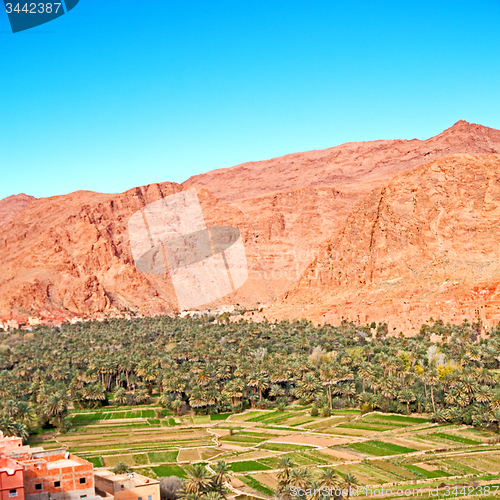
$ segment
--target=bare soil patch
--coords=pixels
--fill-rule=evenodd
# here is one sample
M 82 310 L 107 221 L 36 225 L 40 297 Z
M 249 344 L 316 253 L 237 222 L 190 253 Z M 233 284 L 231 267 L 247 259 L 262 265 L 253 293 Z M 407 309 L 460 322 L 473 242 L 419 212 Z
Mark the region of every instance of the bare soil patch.
M 263 484 L 274 490 L 276 490 L 278 486 L 278 482 L 277 479 L 274 474 L 272 474 L 260 473 L 253 476 L 253 477 Z
M 179 452 L 177 459 L 178 462 L 188 462 L 201 460 L 200 451 L 199 449 L 195 448 L 191 449 L 181 449 Z

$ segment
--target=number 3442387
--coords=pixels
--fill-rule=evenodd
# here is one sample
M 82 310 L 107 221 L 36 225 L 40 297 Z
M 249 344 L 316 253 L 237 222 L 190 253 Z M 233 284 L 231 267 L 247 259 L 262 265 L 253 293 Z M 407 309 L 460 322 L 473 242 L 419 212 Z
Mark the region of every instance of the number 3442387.
M 55 13 L 57 14 L 62 5 L 61 3 L 27 3 L 23 4 L 17 3 L 18 4 L 6 3 L 6 10 L 9 15 L 14 12 L 18 13 L 41 14 L 46 13 L 50 14 Z

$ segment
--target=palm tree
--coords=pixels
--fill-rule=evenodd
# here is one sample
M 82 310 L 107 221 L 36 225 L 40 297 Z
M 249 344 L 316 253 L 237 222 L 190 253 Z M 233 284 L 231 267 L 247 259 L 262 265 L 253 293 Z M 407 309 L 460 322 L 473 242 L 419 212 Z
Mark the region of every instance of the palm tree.
M 339 475 L 332 469 L 322 468 L 324 469 L 320 469 L 320 482 L 322 487 L 326 487 L 330 489 L 333 488 L 337 488 L 341 485 Z
M 344 485 L 347 489 L 347 497 L 349 500 L 351 492 L 351 487 L 358 484 L 358 482 L 356 478 L 353 474 L 349 473 L 344 476 Z
M 16 432 L 16 422 L 10 416 L 6 414 L 2 414 L 1 416 L 0 414 L 0 431 L 6 436 L 14 436 Z
M 498 433 L 499 432 L 500 426 L 500 409 L 494 409 L 490 414 L 488 419 L 489 419 L 490 422 L 496 425 L 496 429 Z
M 289 456 L 285 456 L 280 459 L 278 466 L 280 470 L 277 474 L 277 478 L 279 483 L 279 487 L 280 491 L 281 491 L 290 484 L 290 476 L 291 470 L 297 465 L 293 461 Z
M 268 377 L 260 376 L 256 378 L 255 385 L 256 388 L 259 392 L 259 400 L 262 401 L 262 395 L 263 391 L 267 389 L 269 386 L 269 382 L 270 382 Z
M 43 414 L 51 420 L 54 420 L 57 426 L 60 426 L 63 418 L 67 410 L 70 400 L 68 392 L 64 391 L 57 391 L 49 396 L 44 402 L 42 408 Z
M 215 473 L 213 480 L 213 484 L 215 489 L 221 496 L 225 498 L 225 496 L 223 492 L 224 484 L 229 475 L 229 469 L 227 464 L 223 461 L 218 461 L 216 465 L 212 467 L 212 468 Z
M 426 375 L 425 379 L 428 386 L 429 384 L 431 391 L 431 399 L 432 403 L 433 411 L 436 412 L 433 389 L 439 384 L 439 378 L 436 371 L 432 371 L 430 374 Z
M 368 362 L 362 362 L 358 370 L 358 375 L 362 380 L 362 391 L 365 392 L 365 387 L 366 381 L 369 381 L 373 376 L 373 370 L 371 366 Z
M 17 417 L 22 423 L 26 424 L 30 424 L 35 421 L 35 417 L 34 412 L 32 406 L 29 402 L 25 401 L 19 401 L 17 409 Z
M 310 483 L 311 479 L 311 472 L 307 469 L 303 469 L 295 468 L 290 471 L 290 484 L 297 487 L 301 489 L 307 489 Z
M 475 398 L 477 402 L 485 404 L 489 403 L 492 399 L 492 391 L 490 387 L 486 385 L 484 385 L 479 387 L 477 393 L 475 394 Z
M 27 427 L 23 423 L 17 422 L 14 425 L 14 435 L 18 437 L 21 437 L 25 442 L 29 437 L 29 432 Z
M 125 389 L 123 387 L 119 387 L 115 392 L 114 395 L 114 399 L 118 404 L 123 405 L 127 403 L 128 401 Z
M 208 490 L 210 483 L 210 476 L 204 465 L 200 464 L 196 464 L 186 467 L 186 478 L 185 482 L 184 487 L 185 492 L 189 494 L 194 494 L 200 496 Z
M 409 408 L 409 404 L 415 401 L 416 398 L 414 393 L 411 389 L 405 388 L 398 394 L 398 400 L 403 403 L 406 404 L 407 414 L 408 416 L 410 412 Z

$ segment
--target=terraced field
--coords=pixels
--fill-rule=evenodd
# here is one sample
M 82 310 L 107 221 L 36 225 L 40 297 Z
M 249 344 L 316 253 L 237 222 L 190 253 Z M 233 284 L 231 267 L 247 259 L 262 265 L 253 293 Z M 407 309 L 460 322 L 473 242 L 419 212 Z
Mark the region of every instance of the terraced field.
M 311 417 L 309 408 L 288 407 L 285 411 L 261 410 L 247 411 L 241 414 L 175 416 L 150 406 L 141 408 L 117 408 L 80 411 L 73 414 L 73 429 L 68 433 L 56 436 L 50 433 L 32 437 L 31 442 L 48 448 L 62 445 L 91 461 L 95 467 L 112 467 L 121 462 L 141 473 L 154 478 L 171 475 L 185 477 L 185 465 L 195 463 L 213 464 L 221 459 L 227 462 L 238 491 L 248 496 L 271 497 L 277 484 L 277 474 L 283 457 L 289 457 L 297 467 L 310 470 L 313 478 L 325 467 L 333 468 L 341 477 L 351 473 L 360 485 L 369 486 L 413 484 L 417 482 L 426 484 L 480 481 L 500 481 L 500 447 L 494 443 L 499 435 L 488 431 L 480 431 L 467 426 L 439 425 L 429 422 L 425 415 L 412 416 L 385 414 L 374 412 L 363 415 L 357 410 L 334 412 L 331 417 Z

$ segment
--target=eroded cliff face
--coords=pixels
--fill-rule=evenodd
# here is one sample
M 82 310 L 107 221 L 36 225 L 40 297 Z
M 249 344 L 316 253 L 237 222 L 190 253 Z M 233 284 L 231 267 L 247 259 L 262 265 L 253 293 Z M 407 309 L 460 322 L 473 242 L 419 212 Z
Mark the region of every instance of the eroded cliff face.
M 500 153 L 500 131 L 461 122 L 428 141 L 379 141 L 357 144 L 351 143 L 327 150 L 304 153 L 212 172 L 191 179 L 182 185 L 167 183 L 149 185 L 115 195 L 86 192 L 30 201 L 0 228 L 0 318 L 25 318 L 32 315 L 59 320 L 131 312 L 153 315 L 176 311 L 176 296 L 168 277 L 139 273 L 134 266 L 127 227 L 130 216 L 146 205 L 174 193 L 196 187 L 207 225 L 229 225 L 241 230 L 251 276 L 242 288 L 205 308 L 231 303 L 249 307 L 275 305 L 265 310 L 266 317 L 307 317 L 319 321 L 338 321 L 342 316 L 361 321 L 382 319 L 411 330 L 421 318 L 444 317 L 440 310 L 454 311 L 450 319 L 479 314 L 493 318 L 497 312 L 489 309 L 496 294 L 487 282 L 493 268 L 489 258 L 489 247 L 479 239 L 473 249 L 469 240 L 449 246 L 459 232 L 457 228 L 450 229 L 451 214 L 460 210 L 438 197 L 447 195 L 468 207 L 477 207 L 471 200 L 486 188 L 485 200 L 494 193 L 495 181 L 486 181 L 499 158 L 469 156 L 478 153 Z M 473 242 L 489 223 L 470 208 L 462 222 Z M 459 171 L 447 171 L 459 160 L 464 176 L 469 164 L 482 172 L 469 187 L 453 188 Z M 469 153 L 451 159 L 442 157 L 454 152 Z M 429 165 L 438 170 L 427 179 Z M 473 279 L 459 281 L 473 271 Z M 412 177 L 419 172 L 423 182 Z M 492 229 L 486 237 L 494 239 Z
M 479 317 L 487 324 L 496 324 L 500 318 L 500 302 L 497 290 L 500 276 L 500 155 L 462 155 L 446 157 L 417 167 L 392 179 L 386 186 L 376 189 L 354 207 L 340 232 L 322 244 L 318 257 L 311 264 L 298 284 L 283 297 L 272 311 L 277 316 L 309 317 L 320 321 L 337 322 L 344 317 L 360 322 L 386 320 L 398 331 L 413 331 L 431 317 L 452 321 Z

